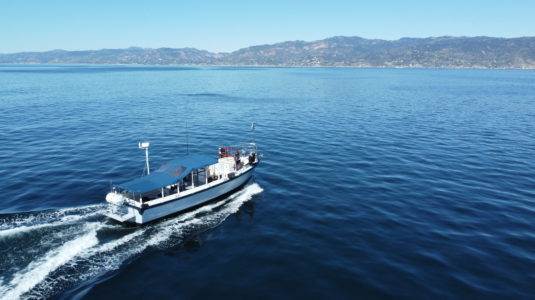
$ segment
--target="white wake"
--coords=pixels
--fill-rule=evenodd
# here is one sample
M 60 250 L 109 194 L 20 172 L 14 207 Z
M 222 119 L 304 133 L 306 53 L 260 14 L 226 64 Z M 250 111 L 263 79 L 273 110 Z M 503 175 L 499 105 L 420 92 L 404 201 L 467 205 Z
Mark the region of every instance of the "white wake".
M 82 207 L 61 209 L 59 210 L 26 215 L 25 216 L 9 219 L 4 219 L 0 224 L 0 239 L 5 238 L 19 234 L 32 231 L 39 229 L 64 225 L 75 223 L 88 218 L 102 214 L 105 210 L 105 205 L 92 205 Z
M 229 216 L 238 211 L 241 205 L 264 190 L 257 184 L 253 183 L 222 201 L 206 205 L 173 218 L 150 225 L 133 229 L 117 225 L 112 226 L 99 222 L 88 221 L 89 217 L 103 212 L 104 206 L 94 206 L 90 208 L 79 208 L 77 213 L 54 216 L 54 221 L 48 224 L 28 219 L 22 219 L 10 224 L 0 231 L 0 242 L 2 236 L 16 238 L 17 234 L 24 232 L 29 234 L 34 231 L 38 231 L 44 227 L 73 224 L 83 225 L 83 230 L 69 241 L 52 249 L 38 257 L 10 277 L 0 278 L 0 299 L 37 298 L 46 298 L 56 294 L 61 287 L 71 286 L 96 277 L 121 267 L 125 260 L 134 258 L 150 247 L 165 247 L 175 245 L 181 242 L 188 234 L 205 230 L 217 226 Z M 111 232 L 120 237 L 108 239 L 99 240 L 98 233 Z M 58 227 L 56 235 L 69 237 L 67 230 L 62 227 Z M 69 269 L 68 276 L 63 275 Z M 71 274 L 74 269 L 76 274 Z
M 21 295 L 28 291 L 45 278 L 49 274 L 76 256 L 84 250 L 94 246 L 99 242 L 96 236 L 98 230 L 102 225 L 98 223 L 88 223 L 85 227 L 84 234 L 77 238 L 67 242 L 60 247 L 52 250 L 42 256 L 31 263 L 24 269 L 15 274 L 13 278 L 9 283 L 7 287 L 0 288 L 0 299 L 19 299 Z

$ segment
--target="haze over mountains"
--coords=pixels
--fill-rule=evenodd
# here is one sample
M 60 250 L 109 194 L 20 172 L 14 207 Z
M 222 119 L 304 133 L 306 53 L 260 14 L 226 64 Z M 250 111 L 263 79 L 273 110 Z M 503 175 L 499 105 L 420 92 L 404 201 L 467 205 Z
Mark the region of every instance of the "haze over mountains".
M 290 41 L 268 45 L 251 46 L 229 53 L 215 53 L 193 48 L 164 48 L 152 49 L 132 47 L 127 49 L 112 49 L 77 51 L 56 50 L 44 52 L 25 52 L 9 54 L 0 54 L 0 63 L 85 64 L 135 64 L 158 65 L 240 65 L 263 66 L 342 66 L 365 67 L 464 68 L 508 68 L 535 69 L 535 37 L 505 38 L 483 37 L 452 37 L 404 38 L 393 41 L 339 36 L 311 42 L 299 41 Z

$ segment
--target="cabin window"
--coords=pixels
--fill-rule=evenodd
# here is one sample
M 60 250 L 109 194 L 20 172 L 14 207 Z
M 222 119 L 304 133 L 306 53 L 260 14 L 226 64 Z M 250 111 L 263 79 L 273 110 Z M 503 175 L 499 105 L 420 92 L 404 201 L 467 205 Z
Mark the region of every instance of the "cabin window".
M 187 190 L 192 188 L 192 184 L 193 172 L 191 172 L 191 173 L 185 176 L 182 181 L 182 186 L 181 190 Z
M 195 187 L 204 185 L 207 181 L 208 171 L 207 173 L 207 168 L 203 168 L 201 169 L 194 170 L 193 173 L 192 171 L 194 184 Z
M 145 203 L 149 201 L 161 198 L 162 196 L 162 188 L 160 188 L 141 194 L 140 195 L 138 199 L 140 199 L 142 203 Z M 163 195 L 166 196 L 170 194 L 167 189 L 167 188 L 164 187 L 163 190 L 164 194 Z

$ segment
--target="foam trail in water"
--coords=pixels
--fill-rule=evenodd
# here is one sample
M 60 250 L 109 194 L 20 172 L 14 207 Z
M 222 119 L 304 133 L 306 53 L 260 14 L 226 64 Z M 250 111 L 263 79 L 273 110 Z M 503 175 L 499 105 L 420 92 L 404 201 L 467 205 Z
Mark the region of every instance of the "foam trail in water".
M 238 211 L 242 204 L 251 199 L 254 195 L 264 191 L 258 184 L 254 183 L 234 194 L 225 200 L 203 206 L 195 210 L 180 215 L 174 218 L 140 228 L 115 240 L 100 244 L 90 244 L 81 251 L 77 252 L 73 258 L 63 262 L 63 268 L 77 270 L 77 274 L 56 277 L 50 276 L 40 277 L 38 284 L 33 284 L 34 288 L 23 296 L 35 298 L 46 298 L 58 292 L 57 286 L 67 286 L 93 278 L 105 273 L 119 268 L 126 260 L 139 254 L 149 247 L 159 247 L 166 246 L 168 241 L 174 245 L 182 240 L 189 230 L 195 232 L 216 226 L 222 222 L 229 216 Z M 100 225 L 99 229 L 104 229 L 105 225 Z M 0 290 L 0 297 L 4 295 Z M 29 272 L 29 268 L 24 272 Z
M 34 224 L 39 223 L 44 223 L 49 221 L 53 221 L 65 216 L 74 215 L 83 215 L 94 211 L 106 209 L 106 205 L 102 204 L 97 204 L 93 205 L 66 208 L 54 210 L 48 210 L 37 212 L 18 213 L 4 218 L 0 220 L 0 230 L 12 228 L 20 226 L 25 226 Z
M 98 244 L 98 240 L 96 234 L 101 225 L 98 223 L 90 223 L 86 224 L 86 232 L 81 236 L 64 244 L 60 247 L 50 251 L 37 260 L 31 263 L 23 270 L 17 273 L 9 283 L 5 287 L 0 290 L 0 299 L 19 299 L 21 295 L 28 291 L 44 279 L 49 274 L 78 255 L 85 249 L 92 247 Z
M 105 206 L 101 205 L 94 205 L 92 206 L 88 206 L 76 208 L 69 208 L 55 211 L 39 213 L 36 215 L 30 215 L 12 220 L 4 220 L 4 224 L 0 225 L 0 238 L 6 237 L 22 233 L 44 228 L 65 225 L 69 224 L 98 215 L 100 215 L 105 211 Z

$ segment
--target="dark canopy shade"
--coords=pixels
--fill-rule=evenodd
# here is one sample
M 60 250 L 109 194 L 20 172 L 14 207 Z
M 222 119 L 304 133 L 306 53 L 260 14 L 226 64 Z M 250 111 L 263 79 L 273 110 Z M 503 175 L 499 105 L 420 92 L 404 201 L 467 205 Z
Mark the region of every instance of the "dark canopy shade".
M 124 183 L 117 185 L 119 188 L 138 193 L 143 193 L 161 188 L 176 183 L 195 169 L 203 168 L 209 165 L 217 163 L 217 159 L 218 158 L 206 155 L 188 155 L 184 157 L 175 159 L 164 164 L 160 168 L 149 175 Z

